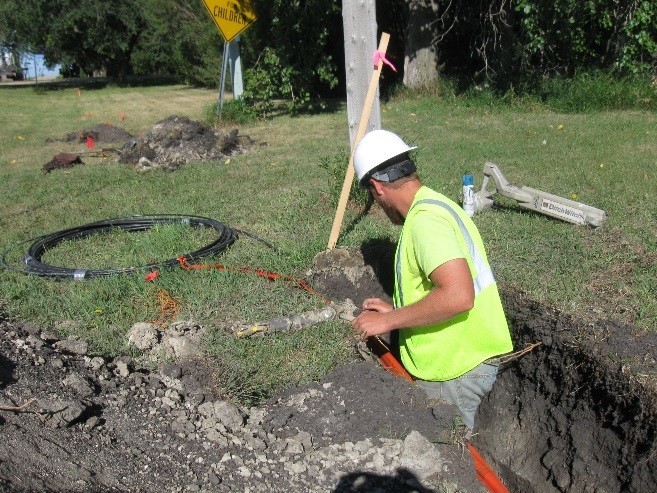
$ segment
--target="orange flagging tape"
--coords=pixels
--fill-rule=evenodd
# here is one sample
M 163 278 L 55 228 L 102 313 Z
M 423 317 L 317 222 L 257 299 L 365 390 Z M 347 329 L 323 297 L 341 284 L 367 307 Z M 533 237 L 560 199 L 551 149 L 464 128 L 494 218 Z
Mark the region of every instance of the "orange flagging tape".
M 270 271 L 245 267 L 229 267 L 222 264 L 188 264 L 186 257 L 180 257 L 177 259 L 182 270 L 190 270 L 213 269 L 252 274 L 274 281 L 279 279 L 287 281 L 295 284 L 307 292 L 321 299 L 326 303 L 330 303 L 329 299 L 312 289 L 307 283 L 300 279 Z
M 470 442 L 466 442 L 466 445 L 471 454 L 477 475 L 478 478 L 483 485 L 492 493 L 509 493 L 508 489 L 504 485 L 486 461 Z

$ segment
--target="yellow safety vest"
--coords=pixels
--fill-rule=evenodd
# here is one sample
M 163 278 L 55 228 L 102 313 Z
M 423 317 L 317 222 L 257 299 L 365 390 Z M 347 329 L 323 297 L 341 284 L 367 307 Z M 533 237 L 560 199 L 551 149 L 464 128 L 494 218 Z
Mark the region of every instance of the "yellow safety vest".
M 446 228 L 451 228 L 454 238 L 469 266 L 474 284 L 475 298 L 472 310 L 439 324 L 413 328 L 404 328 L 399 331 L 400 351 L 402 362 L 408 371 L 418 379 L 433 381 L 444 381 L 459 377 L 487 359 L 512 351 L 512 342 L 495 280 L 489 265 L 482 240 L 476 227 L 472 221 L 458 205 L 444 196 L 426 187 L 421 187 L 416 194 L 400 235 L 395 258 L 395 288 L 394 299 L 395 307 L 406 306 L 422 299 L 433 287 L 429 278 L 430 272 L 421 272 L 416 257 L 418 253 L 409 237 L 411 228 L 422 228 L 422 218 L 426 213 L 437 215 L 447 223 Z M 439 243 L 434 248 L 442 248 Z

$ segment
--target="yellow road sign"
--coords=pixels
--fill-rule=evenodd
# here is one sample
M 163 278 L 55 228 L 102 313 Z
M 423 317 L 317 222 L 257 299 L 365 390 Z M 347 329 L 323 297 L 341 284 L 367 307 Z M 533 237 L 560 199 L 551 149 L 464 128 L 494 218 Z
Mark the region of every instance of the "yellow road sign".
M 251 4 L 250 0 L 203 0 L 205 6 L 226 42 L 229 42 L 246 29 L 255 21 L 257 16 Z

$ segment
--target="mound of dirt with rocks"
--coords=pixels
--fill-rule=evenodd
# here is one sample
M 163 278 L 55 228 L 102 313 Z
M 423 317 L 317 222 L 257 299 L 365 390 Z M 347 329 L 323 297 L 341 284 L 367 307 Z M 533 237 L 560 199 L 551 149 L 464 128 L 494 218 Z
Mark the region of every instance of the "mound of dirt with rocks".
M 218 396 L 213 371 L 201 360 L 188 360 L 149 371 L 125 356 L 110 361 L 86 355 L 86 346 L 79 341 L 59 340 L 44 330 L 3 320 L 0 326 L 0 427 L 4 447 L 0 447 L 0 491 L 122 491 L 126 492 L 243 491 L 481 491 L 468 457 L 460 452 L 451 438 L 453 413 L 450 405 L 431 410 L 417 388 L 369 363 L 355 363 L 337 369 L 320 382 L 289 390 L 258 407 L 244 409 Z
M 67 134 L 63 141 L 77 144 L 86 143 L 89 136 L 95 144 L 111 143 L 119 146 L 97 148 L 84 154 L 99 158 L 106 162 L 117 162 L 133 165 L 138 171 L 158 168 L 167 171 L 174 171 L 185 163 L 204 161 L 217 161 L 247 152 L 257 145 L 266 146 L 265 141 L 258 144 L 246 135 L 240 135 L 238 128 L 227 131 L 213 129 L 207 125 L 182 116 L 173 115 L 157 123 L 143 136 L 134 137 L 123 129 L 107 123 L 103 123 L 80 131 Z M 50 172 L 56 169 L 69 168 L 76 164 L 84 164 L 77 153 L 60 153 L 43 166 L 44 171 Z M 47 139 L 46 142 L 52 142 L 57 139 Z
M 144 136 L 130 140 L 122 147 L 119 162 L 136 165 L 139 169 L 158 167 L 171 171 L 185 163 L 203 161 L 214 161 L 245 152 L 255 145 L 254 141 L 249 137 L 240 135 L 237 129 L 227 132 L 214 130 L 208 126 L 181 116 L 172 116 L 155 124 Z

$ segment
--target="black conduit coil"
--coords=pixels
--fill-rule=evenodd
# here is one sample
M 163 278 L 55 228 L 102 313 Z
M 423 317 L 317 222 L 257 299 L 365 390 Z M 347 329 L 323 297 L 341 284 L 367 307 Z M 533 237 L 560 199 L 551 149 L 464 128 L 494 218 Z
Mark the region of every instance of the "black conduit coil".
M 41 260 L 44 253 L 63 241 L 78 239 L 96 234 L 113 230 L 118 228 L 130 232 L 146 231 L 157 225 L 172 224 L 184 224 L 193 227 L 202 227 L 215 229 L 218 235 L 217 239 L 211 243 L 195 251 L 183 254 L 188 261 L 194 261 L 224 251 L 238 238 L 237 230 L 233 229 L 214 219 L 199 216 L 177 215 L 147 215 L 108 219 L 64 230 L 37 238 L 28 249 L 27 253 L 23 258 L 23 269 L 19 270 L 8 265 L 3 254 L 2 262 L 4 267 L 15 271 L 39 276 L 62 279 L 85 280 L 94 278 L 126 273 L 166 266 L 174 266 L 179 264 L 177 257 L 160 262 L 134 267 L 111 269 L 81 269 L 59 267 L 44 264 Z

